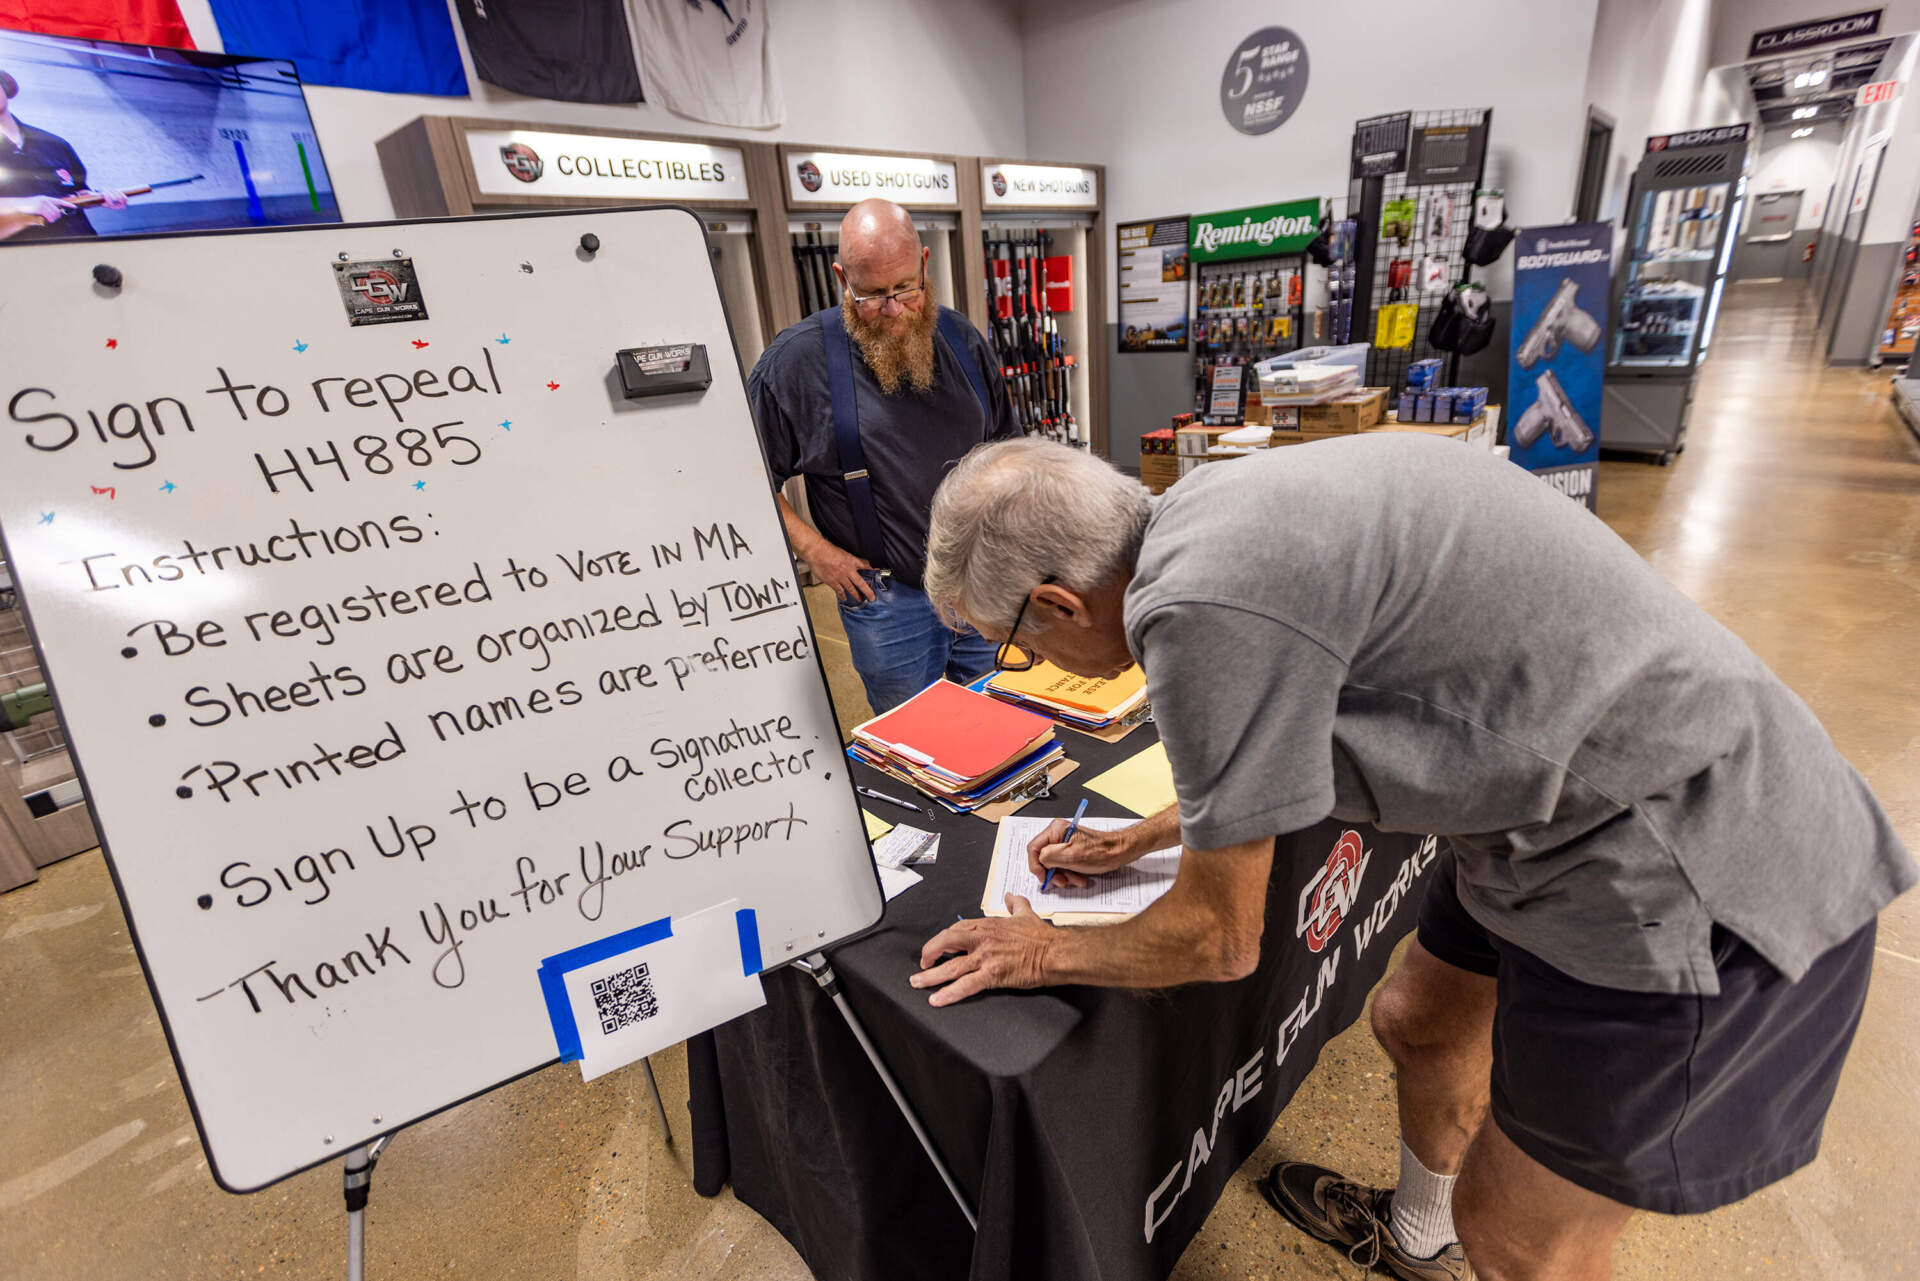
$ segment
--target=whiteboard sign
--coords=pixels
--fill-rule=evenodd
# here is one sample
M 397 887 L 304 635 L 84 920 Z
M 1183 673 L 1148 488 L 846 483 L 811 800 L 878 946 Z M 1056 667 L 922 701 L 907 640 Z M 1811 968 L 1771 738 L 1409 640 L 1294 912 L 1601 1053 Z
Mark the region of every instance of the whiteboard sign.
M 1007 164 L 982 161 L 982 199 L 984 208 L 1056 208 L 1095 209 L 1099 202 L 1097 175 L 1093 170 L 1078 167 Z
M 0 536 L 25 603 L 216 1178 L 229 1190 L 253 1190 L 556 1058 L 541 962 L 648 922 L 733 901 L 753 912 L 764 961 L 776 965 L 870 925 L 883 906 L 699 223 L 685 210 L 642 209 L 140 240 L 32 244 L 0 250 L 12 304 L 1 310 Z M 705 393 L 623 400 L 615 350 L 666 341 L 706 344 L 714 379 Z M 348 295 L 376 305 L 422 302 L 424 311 L 351 325 Z M 118 291 L 89 280 L 102 260 L 125 273 Z M 738 948 L 716 977 L 741 979 Z
M 465 136 L 478 191 L 487 195 L 577 197 L 632 201 L 676 201 L 694 204 L 750 201 L 743 152 L 736 148 L 664 140 L 513 129 L 509 130 L 469 130 Z
M 930 158 L 813 151 L 785 153 L 789 206 L 845 207 L 871 197 L 885 198 L 906 207 L 953 207 L 958 201 L 955 164 Z

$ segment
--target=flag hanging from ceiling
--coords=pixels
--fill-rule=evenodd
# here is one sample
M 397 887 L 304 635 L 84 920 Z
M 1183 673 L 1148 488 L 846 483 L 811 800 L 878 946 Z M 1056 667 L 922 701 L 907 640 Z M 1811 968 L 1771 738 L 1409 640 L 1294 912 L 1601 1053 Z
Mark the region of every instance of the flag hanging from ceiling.
M 476 73 L 481 80 L 519 94 L 547 99 L 599 103 L 632 103 L 644 100 L 622 0 L 455 0 Z
M 195 46 L 175 0 L 0 0 L 0 27 L 51 35 L 190 49 Z
M 640 46 L 642 70 L 652 100 L 681 115 L 703 122 L 750 127 L 770 127 L 784 122 L 784 102 L 775 78 L 768 32 L 766 0 L 627 0 Z
M 303 83 L 399 93 L 466 96 L 468 89 L 451 20 L 442 0 L 209 0 L 227 53 L 293 60 Z

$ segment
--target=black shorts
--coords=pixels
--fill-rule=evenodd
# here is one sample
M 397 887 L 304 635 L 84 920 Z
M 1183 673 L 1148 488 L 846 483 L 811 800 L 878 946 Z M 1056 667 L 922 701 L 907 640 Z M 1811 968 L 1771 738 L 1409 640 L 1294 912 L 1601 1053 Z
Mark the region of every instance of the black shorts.
M 1711 941 L 1722 993 L 1716 997 L 1630 992 L 1582 983 L 1485 929 L 1460 903 L 1450 851 L 1436 868 L 1420 910 L 1417 935 L 1423 947 L 1444 963 L 1497 979 L 1490 1114 L 1509 1139 L 1536 1161 L 1581 1187 L 1635 1208 L 1670 1214 L 1700 1213 L 1738 1200 L 1808 1163 L 1817 1152 L 1826 1114 L 1863 1008 L 1874 953 L 1874 923 L 1819 957 L 1799 983 L 1789 982 L 1743 941 L 1716 925 Z

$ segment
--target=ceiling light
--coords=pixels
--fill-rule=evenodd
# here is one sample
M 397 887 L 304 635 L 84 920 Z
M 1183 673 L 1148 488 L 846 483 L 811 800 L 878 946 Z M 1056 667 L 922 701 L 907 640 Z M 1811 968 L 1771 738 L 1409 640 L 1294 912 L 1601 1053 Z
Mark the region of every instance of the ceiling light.
M 1811 127 L 1802 127 L 1792 131 L 1791 138 L 1798 139 L 1812 135 L 1815 130 Z
M 1796 108 L 1792 113 L 1792 118 L 1797 120 L 1810 118 L 1816 116 L 1819 110 L 1818 106 L 1810 106 L 1808 107 Z
M 1796 75 L 1793 84 L 1794 88 L 1801 89 L 1808 87 L 1811 83 L 1811 73 L 1803 72 Z
M 1828 73 L 1827 68 L 1818 68 L 1808 73 L 1808 82 L 1810 86 L 1817 86 L 1823 83 L 1827 79 Z

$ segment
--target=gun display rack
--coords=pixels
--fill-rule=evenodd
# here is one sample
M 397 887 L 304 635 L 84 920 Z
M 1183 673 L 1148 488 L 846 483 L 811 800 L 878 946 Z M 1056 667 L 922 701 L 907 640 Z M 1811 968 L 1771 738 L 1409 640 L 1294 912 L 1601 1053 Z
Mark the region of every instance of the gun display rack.
M 1224 365 L 1250 365 L 1276 355 L 1297 350 L 1318 338 L 1310 332 L 1305 300 L 1309 259 L 1301 253 L 1196 264 L 1193 319 L 1195 411 L 1205 411 L 1212 369 Z
M 37 880 L 37 869 L 98 845 L 91 816 L 82 796 L 60 724 L 53 710 L 38 656 L 17 601 L 6 562 L 0 560 L 0 892 Z
M 1472 220 L 1475 194 L 1484 185 L 1487 145 L 1483 142 L 1473 179 L 1432 185 L 1410 185 L 1408 171 L 1350 181 L 1348 208 L 1356 220 L 1356 267 L 1352 340 L 1372 343 L 1365 378 L 1369 386 L 1402 387 L 1410 363 L 1432 357 L 1444 358 L 1448 384 L 1458 381 L 1458 354 L 1434 349 L 1427 339 L 1445 291 L 1472 278 L 1472 268 L 1463 255 Z M 1381 347 L 1376 341 L 1376 318 L 1382 305 L 1401 302 L 1417 305 L 1412 345 L 1404 348 Z M 1491 132 L 1492 109 L 1412 111 L 1409 137 L 1424 128 L 1478 125 L 1484 137 Z M 1416 202 L 1412 226 L 1405 238 L 1383 236 L 1382 219 L 1387 206 L 1398 199 Z M 1445 257 L 1448 275 L 1444 290 L 1423 291 L 1420 287 L 1421 265 L 1428 256 Z M 1434 215 L 1443 210 L 1448 214 L 1444 231 L 1435 232 Z
M 806 316 L 824 308 L 841 305 L 841 291 L 837 277 L 832 268 L 838 252 L 837 225 L 831 226 L 819 223 L 806 223 L 801 228 L 790 232 L 791 247 L 798 284 L 800 315 Z
M 1001 365 L 1018 422 L 1026 434 L 1084 447 L 1086 442 L 1074 410 L 1073 383 L 1077 357 L 1069 352 L 1053 307 L 1049 260 L 1058 261 L 1052 254 L 1052 236 L 1046 228 L 983 230 L 991 342 Z

